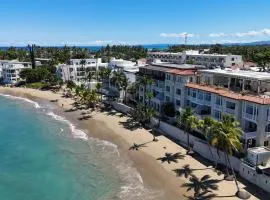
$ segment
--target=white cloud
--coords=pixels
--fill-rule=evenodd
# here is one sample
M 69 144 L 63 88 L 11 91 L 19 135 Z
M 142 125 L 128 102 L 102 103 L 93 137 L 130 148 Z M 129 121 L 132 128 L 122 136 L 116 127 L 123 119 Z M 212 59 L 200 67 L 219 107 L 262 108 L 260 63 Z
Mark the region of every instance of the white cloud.
M 227 34 L 220 32 L 222 33 L 211 33 L 210 32 L 209 37 L 224 37 L 229 35 Z
M 114 42 L 110 40 L 98 40 L 93 43 L 98 44 L 108 44 Z
M 173 38 L 180 38 L 189 37 L 193 37 L 196 35 L 194 34 L 189 33 L 185 32 L 181 32 L 183 33 L 161 33 L 160 36 L 164 37 L 168 38 L 166 37 Z
M 228 34 L 224 33 L 220 32 L 222 33 L 211 33 L 207 36 L 212 37 L 253 37 L 257 36 L 270 35 L 270 29 L 268 29 L 264 28 L 266 29 L 256 30 L 252 30 L 245 32 L 240 32 Z

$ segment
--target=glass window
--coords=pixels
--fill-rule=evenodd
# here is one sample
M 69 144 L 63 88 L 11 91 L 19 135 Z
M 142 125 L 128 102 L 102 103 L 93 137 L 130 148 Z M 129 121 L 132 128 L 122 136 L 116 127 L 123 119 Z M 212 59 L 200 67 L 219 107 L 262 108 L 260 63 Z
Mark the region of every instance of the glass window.
M 181 95 L 181 89 L 177 89 L 176 92 L 177 95 Z
M 254 111 L 254 107 L 250 105 L 246 105 L 246 113 L 249 114 L 253 115 Z
M 217 96 L 216 99 L 216 105 L 217 105 L 221 106 L 222 104 L 222 100 L 220 96 Z
M 198 99 L 203 100 L 203 92 L 199 91 L 198 92 Z
M 170 101 L 170 97 L 166 96 L 166 98 L 165 98 L 168 103 Z
M 226 108 L 230 108 L 229 109 L 235 110 L 235 103 L 227 101 L 226 104 Z
M 166 86 L 166 91 L 169 92 L 170 92 L 170 87 L 168 86 Z
M 181 103 L 180 100 L 176 100 L 176 105 L 179 106 L 180 106 Z
M 168 74 L 166 74 L 166 80 L 170 80 L 171 76 Z
M 214 117 L 219 120 L 221 119 L 221 112 L 219 111 L 215 111 L 214 113 Z
M 205 95 L 204 99 L 207 101 L 211 101 L 211 94 L 209 93 L 205 93 Z

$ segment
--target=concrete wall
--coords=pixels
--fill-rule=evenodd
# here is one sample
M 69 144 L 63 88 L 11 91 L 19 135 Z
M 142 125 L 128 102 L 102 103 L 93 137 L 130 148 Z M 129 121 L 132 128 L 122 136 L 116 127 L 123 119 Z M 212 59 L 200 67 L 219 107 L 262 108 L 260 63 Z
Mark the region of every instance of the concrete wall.
M 264 190 L 270 193 L 270 177 L 266 175 L 257 173 L 255 168 L 251 167 L 244 163 L 241 163 L 240 166 L 239 174 L 244 178 L 248 180 L 250 182 L 258 186 Z
M 194 151 L 203 157 L 207 159 L 215 162 L 216 161 L 221 164 L 226 165 L 225 157 L 224 153 L 220 151 L 218 155 L 217 150 L 217 149 L 213 147 L 210 147 L 212 152 L 212 155 L 206 142 L 206 141 L 200 139 L 192 135 L 190 135 L 190 144 L 193 145 L 193 151 Z M 159 121 L 158 119 L 152 118 L 151 121 L 151 125 L 154 126 L 159 124 L 159 129 L 167 135 L 177 140 L 183 146 L 187 147 L 187 135 L 184 131 L 179 129 L 176 127 L 166 123 L 166 122 Z M 230 161 L 235 171 L 239 172 L 239 167 L 241 162 L 238 158 L 231 156 L 229 156 Z
M 127 114 L 132 110 L 132 108 L 124 104 L 116 102 L 111 102 L 110 104 L 112 105 L 114 109 L 122 113 Z

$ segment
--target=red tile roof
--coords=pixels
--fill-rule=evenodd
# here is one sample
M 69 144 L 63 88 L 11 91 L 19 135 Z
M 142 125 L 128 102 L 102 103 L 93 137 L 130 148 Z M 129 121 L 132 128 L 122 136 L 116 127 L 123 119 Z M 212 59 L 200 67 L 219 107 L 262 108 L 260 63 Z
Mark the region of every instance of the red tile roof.
M 184 75 L 182 76 L 188 75 L 192 75 L 196 74 L 197 70 L 195 69 L 179 69 L 171 68 L 161 67 L 149 65 L 147 66 L 139 67 L 142 68 L 152 70 L 159 71 L 163 72 L 168 73 L 179 75 Z
M 248 95 L 243 95 L 239 93 L 234 92 L 224 88 L 219 88 L 215 86 L 203 85 L 198 84 L 194 83 L 188 83 L 186 85 L 188 88 L 192 88 L 201 90 L 206 91 L 212 93 L 218 94 L 218 95 L 226 97 L 237 100 L 243 100 L 256 103 L 261 104 L 267 105 L 270 104 L 270 98 L 266 97 Z

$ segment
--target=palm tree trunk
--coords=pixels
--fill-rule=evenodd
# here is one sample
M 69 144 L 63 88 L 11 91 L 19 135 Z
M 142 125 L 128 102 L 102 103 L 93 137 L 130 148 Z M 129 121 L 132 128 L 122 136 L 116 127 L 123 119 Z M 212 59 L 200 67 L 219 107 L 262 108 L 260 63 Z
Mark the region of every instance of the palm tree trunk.
M 234 179 L 237 189 L 237 192 L 241 191 L 240 190 L 236 177 L 235 173 L 229 158 L 228 154 L 226 152 L 226 156 L 229 164 L 232 171 L 232 172 Z
M 225 156 L 225 161 L 226 165 L 225 163 L 226 167 L 226 175 L 227 177 L 231 174 L 229 174 L 228 165 L 227 154 L 228 153 L 224 152 Z

